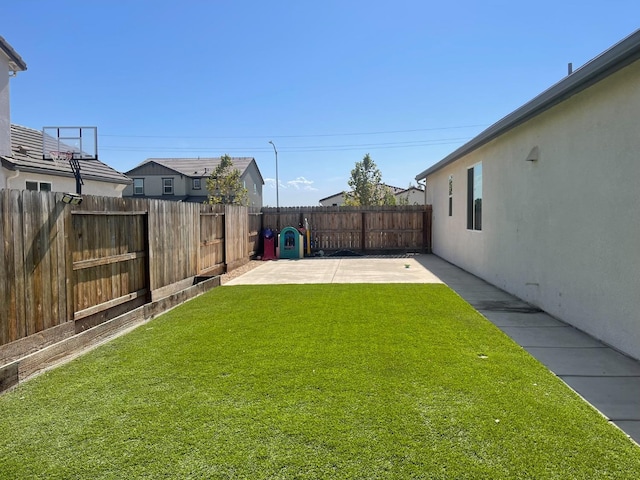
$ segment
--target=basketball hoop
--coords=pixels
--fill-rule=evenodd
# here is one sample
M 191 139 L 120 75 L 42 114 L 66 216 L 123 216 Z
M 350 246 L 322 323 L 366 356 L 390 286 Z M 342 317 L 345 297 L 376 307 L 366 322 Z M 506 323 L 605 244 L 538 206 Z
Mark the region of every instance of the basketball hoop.
M 50 151 L 49 153 L 51 158 L 57 165 L 62 166 L 64 161 L 69 162 L 73 157 L 73 152 L 71 151 L 64 152 L 60 151 Z

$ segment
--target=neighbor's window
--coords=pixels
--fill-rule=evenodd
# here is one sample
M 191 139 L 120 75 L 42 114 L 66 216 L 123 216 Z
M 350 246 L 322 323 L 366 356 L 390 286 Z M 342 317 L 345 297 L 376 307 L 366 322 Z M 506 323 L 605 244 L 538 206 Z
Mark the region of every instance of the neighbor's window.
M 163 183 L 163 195 L 173 195 L 173 178 L 164 178 L 162 179 Z
M 201 188 L 201 179 L 199 178 L 194 178 L 192 184 L 192 188 L 195 190 L 200 190 Z
M 144 195 L 144 179 L 140 178 L 136 178 L 134 179 L 133 188 L 133 194 L 136 195 Z
M 448 179 L 448 215 L 452 217 L 453 203 L 453 175 L 450 175 Z
M 52 183 L 48 182 L 26 181 L 26 190 L 31 191 L 51 191 L 52 189 Z
M 482 163 L 479 163 L 468 169 L 467 202 L 467 229 L 472 230 L 482 230 Z

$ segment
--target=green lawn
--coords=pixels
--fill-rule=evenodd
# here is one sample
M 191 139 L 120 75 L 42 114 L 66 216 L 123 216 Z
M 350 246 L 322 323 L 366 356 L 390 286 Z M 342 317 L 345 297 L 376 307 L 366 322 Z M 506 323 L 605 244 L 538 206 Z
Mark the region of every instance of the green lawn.
M 311 478 L 437 478 L 636 479 L 640 470 L 640 449 L 518 346 L 444 285 L 328 285 L 223 286 L 64 366 L 36 378 L 0 397 L 0 478 L 94 479 L 103 478 Z

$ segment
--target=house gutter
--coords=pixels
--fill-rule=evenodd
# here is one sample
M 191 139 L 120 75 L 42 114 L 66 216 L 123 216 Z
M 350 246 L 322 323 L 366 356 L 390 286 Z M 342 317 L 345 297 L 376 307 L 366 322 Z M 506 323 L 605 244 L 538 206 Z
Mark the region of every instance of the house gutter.
M 606 78 L 621 69 L 640 59 L 640 29 L 624 39 L 563 79 L 524 105 L 500 120 L 485 130 L 473 139 L 415 177 L 417 182 L 486 144 L 516 127 L 532 119 L 547 110 Z
M 19 71 L 23 71 L 27 70 L 27 66 L 23 59 L 20 56 L 8 43 L 1 35 L 0 37 L 0 50 L 5 54 L 9 61 L 9 66 L 14 76 Z

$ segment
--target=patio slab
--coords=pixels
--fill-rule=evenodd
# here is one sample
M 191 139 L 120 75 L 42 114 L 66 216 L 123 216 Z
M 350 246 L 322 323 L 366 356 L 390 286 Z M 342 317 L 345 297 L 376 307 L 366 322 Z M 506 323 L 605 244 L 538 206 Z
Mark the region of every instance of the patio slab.
M 439 278 L 426 268 L 413 257 L 350 257 L 348 258 L 308 258 L 296 260 L 282 259 L 275 261 L 267 261 L 262 265 L 241 276 L 226 283 L 227 286 L 254 284 L 302 284 L 325 283 L 444 283 Z

